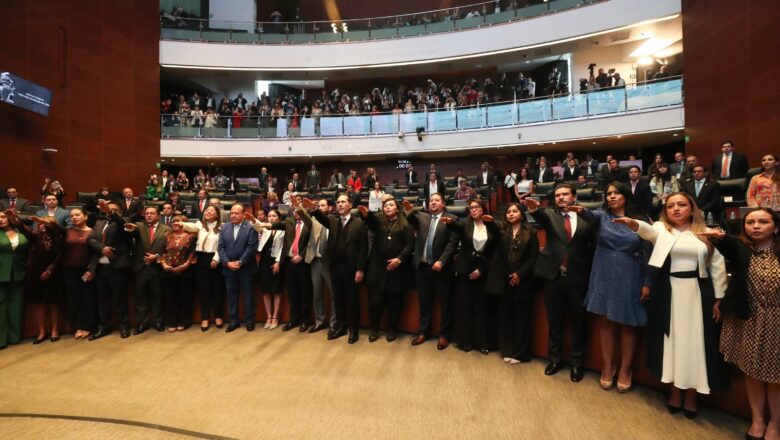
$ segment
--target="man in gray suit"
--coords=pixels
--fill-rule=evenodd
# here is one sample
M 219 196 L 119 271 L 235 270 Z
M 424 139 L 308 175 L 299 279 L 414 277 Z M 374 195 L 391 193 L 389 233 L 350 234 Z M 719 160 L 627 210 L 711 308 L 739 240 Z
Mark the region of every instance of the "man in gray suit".
M 35 215 L 38 217 L 53 217 L 60 226 L 64 228 L 72 226 L 69 211 L 58 206 L 58 200 L 56 195 L 50 194 L 45 196 L 44 201 L 44 209 L 38 210 Z
M 305 185 L 306 189 L 310 192 L 315 192 L 320 186 L 321 176 L 320 171 L 317 170 L 315 164 L 311 164 L 311 168 L 306 174 L 305 181 Z
M 299 210 L 303 222 L 310 228 L 311 233 L 305 256 L 305 262 L 310 264 L 311 270 L 313 301 L 313 306 L 315 313 L 315 326 L 308 330 L 310 334 L 324 329 L 329 325 L 325 321 L 324 294 L 324 286 L 331 294 L 331 309 L 330 326 L 333 327 L 337 323 L 336 308 L 333 299 L 333 293 L 331 281 L 329 261 L 327 252 L 329 231 L 319 221 L 311 218 L 306 210 Z M 325 216 L 330 216 L 331 208 L 327 199 L 322 199 L 317 202 L 317 209 Z
M 9 187 L 7 190 L 7 198 L 4 199 L 0 199 L 0 211 L 4 211 L 8 209 L 13 210 L 17 212 L 22 212 L 27 210 L 29 206 L 28 200 L 18 197 L 17 189 L 13 187 Z

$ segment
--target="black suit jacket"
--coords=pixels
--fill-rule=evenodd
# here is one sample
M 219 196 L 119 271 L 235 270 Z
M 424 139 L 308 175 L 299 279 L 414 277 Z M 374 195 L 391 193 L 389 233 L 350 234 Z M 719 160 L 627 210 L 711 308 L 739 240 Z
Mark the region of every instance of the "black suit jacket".
M 128 209 L 125 198 L 121 198 L 118 202 L 119 208 L 120 208 L 121 216 L 133 222 L 141 220 L 143 216 L 143 207 L 141 203 L 137 198 L 133 198 Z
M 209 206 L 208 199 L 204 199 L 204 205 L 202 211 L 200 208 L 200 200 L 196 199 L 192 205 L 191 218 L 198 220 L 201 220 L 202 218 L 203 211 L 204 210 Z
M 295 238 L 296 230 L 296 221 L 292 212 L 285 220 L 284 222 L 277 222 L 272 225 L 272 229 L 285 231 L 284 241 L 280 263 L 283 264 L 292 258 L 288 256 Z M 302 258 L 305 257 L 306 250 L 310 237 L 310 227 L 301 219 L 302 225 L 301 234 L 299 239 L 298 248 L 298 253 Z M 304 260 L 297 264 L 307 264 Z
M 460 249 L 458 253 L 458 257 L 455 262 L 455 270 L 458 276 L 467 276 L 475 270 L 479 270 L 482 276 L 487 277 L 489 272 L 489 267 L 493 257 L 497 242 L 500 238 L 500 232 L 494 222 L 486 222 L 487 240 L 482 251 L 478 252 L 475 249 L 473 243 L 473 237 L 475 226 L 474 222 L 470 218 L 463 223 L 455 221 L 447 224 L 447 227 L 455 232 L 460 238 Z
M 319 187 L 321 182 L 321 176 L 320 171 L 316 170 L 309 170 L 306 175 L 305 179 L 307 188 Z
M 110 266 L 115 269 L 129 268 L 131 261 L 131 257 L 130 252 L 132 244 L 132 240 L 123 230 L 124 220 L 120 225 L 115 219 L 115 217 L 111 216 L 108 219 L 104 218 L 98 219 L 88 238 L 88 245 L 92 248 L 94 252 L 100 256 L 103 248 L 107 246 L 114 249 L 114 258 L 110 259 Z M 108 222 L 108 226 L 105 230 L 105 241 L 103 236 L 104 228 Z M 115 214 L 117 218 L 119 214 Z
M 716 214 L 720 213 L 721 209 L 720 190 L 717 182 L 711 182 L 706 180 L 698 196 L 696 196 L 695 185 L 695 180 L 689 180 L 691 181 L 684 182 L 682 187 L 684 191 L 693 197 L 699 209 L 706 213 L 712 212 Z
M 575 167 L 573 173 L 569 167 L 564 168 L 563 179 L 565 181 L 576 181 L 578 177 L 582 174 L 582 171 L 577 167 Z
M 423 193 L 426 201 L 429 200 L 430 196 L 431 196 L 430 189 L 430 183 L 431 182 L 427 181 L 423 183 L 422 182 L 423 189 Z M 437 192 L 442 194 L 443 196 L 445 193 L 445 187 L 443 182 L 441 179 L 437 179 Z
M 751 309 L 748 297 L 748 284 L 749 266 L 753 251 L 741 241 L 738 237 L 730 235 L 726 235 L 722 240 L 713 240 L 714 245 L 718 250 L 727 260 L 727 267 L 728 271 L 731 275 L 724 297 L 720 305 L 720 310 L 724 315 L 736 317 L 742 319 L 748 319 L 751 315 Z
M 550 167 L 544 168 L 543 177 L 544 178 L 543 183 L 547 183 L 554 182 L 555 178 L 553 171 Z M 540 183 L 540 176 L 541 168 L 534 171 L 532 180 L 536 183 Z
M 338 215 L 332 216 L 327 216 L 316 209 L 312 214 L 321 224 L 329 230 L 327 251 L 331 259 L 331 264 L 336 263 L 339 255 L 346 255 L 349 266 L 355 270 L 365 270 L 367 259 L 368 245 L 367 230 L 365 224 L 358 216 L 352 215 L 344 228 Z M 343 243 L 346 245 L 346 249 L 338 249 L 340 234 L 346 234 L 346 238 Z
M 459 239 L 458 235 L 443 223 L 439 221 L 434 232 L 432 247 L 432 254 L 429 258 L 430 264 L 440 260 L 444 266 L 443 270 L 450 270 Z M 407 220 L 417 231 L 415 243 L 415 249 L 412 262 L 415 268 L 419 266 L 423 255 L 431 223 L 431 214 L 427 212 L 412 212 L 407 215 Z M 457 222 L 457 217 L 445 212 L 441 215 L 452 219 Z
M 496 175 L 493 171 L 489 170 L 487 172 L 487 184 L 483 183 L 483 174 L 481 170 L 477 174 L 476 185 L 477 187 L 490 186 L 494 186 L 496 181 Z
M 297 192 L 303 192 L 304 190 L 304 185 L 303 181 L 299 180 L 290 180 L 288 183 L 290 182 L 294 184 L 294 191 Z
M 374 213 L 369 211 L 364 221 L 367 227 L 374 232 L 374 240 L 368 258 L 368 267 L 366 279 L 366 285 L 371 289 L 384 289 L 390 292 L 400 292 L 412 287 L 411 257 L 414 246 L 414 239 L 413 230 L 410 224 L 402 219 L 400 215 L 392 225 L 383 213 Z M 394 271 L 390 272 L 386 269 L 388 259 L 399 258 L 401 263 Z
M 516 249 L 510 248 L 516 245 L 510 227 L 502 231 L 497 242 L 497 246 L 491 264 L 491 268 L 486 281 L 485 290 L 491 293 L 500 295 L 505 293 L 510 288 L 509 283 L 509 276 L 512 274 L 518 274 L 521 282 L 521 286 L 526 286 L 532 275 L 535 262 L 539 253 L 539 244 L 536 230 L 531 228 L 527 241 Z M 518 252 L 519 258 L 511 264 L 509 261 L 509 252 Z
M 633 193 L 635 205 L 639 214 L 648 215 L 651 213 L 652 208 L 653 194 L 648 182 L 639 178 L 636 188 Z M 630 189 L 631 182 L 628 183 Z
M 408 170 L 405 174 L 405 181 L 408 186 L 411 183 L 419 183 L 417 171 L 413 171 L 409 172 Z
M 602 189 L 606 189 L 607 185 L 615 181 L 625 183 L 629 181 L 628 172 L 622 168 L 618 168 L 618 170 L 614 171 L 607 169 L 606 171 L 602 171 Z
M 540 227 L 546 231 L 546 245 L 539 255 L 534 268 L 534 272 L 538 277 L 549 280 L 555 280 L 559 275 L 564 256 L 568 255 L 568 267 L 567 274 L 572 284 L 587 287 L 590 274 L 592 258 L 595 247 L 595 228 L 580 215 L 577 220 L 577 227 L 571 240 L 567 242 L 566 232 L 562 215 L 556 210 L 545 208 L 539 208 L 536 212 L 530 213 Z
M 728 179 L 744 178 L 749 168 L 747 159 L 743 154 L 732 152 L 731 159 L 729 163 L 729 175 Z M 723 153 L 720 153 L 713 158 L 711 169 L 711 174 L 716 180 L 721 178 L 723 158 Z

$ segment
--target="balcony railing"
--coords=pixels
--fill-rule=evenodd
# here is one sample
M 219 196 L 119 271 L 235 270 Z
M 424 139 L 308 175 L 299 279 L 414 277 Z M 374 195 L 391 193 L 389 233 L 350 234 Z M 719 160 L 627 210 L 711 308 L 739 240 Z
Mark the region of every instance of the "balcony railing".
M 487 105 L 394 114 L 337 115 L 268 117 L 254 115 L 237 118 L 166 114 L 161 116 L 161 134 L 163 138 L 203 138 L 238 139 L 312 137 L 338 137 L 400 134 L 416 136 L 418 130 L 426 132 L 444 132 L 514 126 L 613 115 L 679 105 L 683 103 L 683 77 L 673 77 L 664 80 L 631 84 L 624 86 L 560 96 L 506 102 Z
M 514 0 L 507 8 L 497 8 L 496 0 L 459 7 L 402 15 L 332 21 L 297 21 L 293 22 L 271 21 L 249 22 L 219 21 L 178 17 L 166 12 L 161 13 L 161 40 L 173 40 L 267 44 L 325 43 L 391 39 L 463 30 L 522 20 L 571 9 L 606 0 L 553 0 L 539 4 L 520 6 Z

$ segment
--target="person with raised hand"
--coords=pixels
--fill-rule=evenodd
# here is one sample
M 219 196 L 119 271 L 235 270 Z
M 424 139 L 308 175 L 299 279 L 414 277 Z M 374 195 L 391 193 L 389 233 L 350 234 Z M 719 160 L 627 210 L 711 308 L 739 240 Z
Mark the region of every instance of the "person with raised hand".
M 720 320 L 719 302 L 725 295 L 727 279 L 724 258 L 709 241 L 695 234 L 707 231 L 702 213 L 688 193 L 676 193 L 668 197 L 659 221 L 652 225 L 629 217 L 615 217 L 611 222 L 623 224 L 654 245 L 649 264 L 655 271 L 647 307 L 646 363 L 652 374 L 662 382 L 671 384 L 671 391 L 667 406 L 670 413 L 684 412 L 687 418 L 695 418 L 698 412 L 697 393 L 708 394 L 714 389 L 723 389 L 727 378 L 718 351 L 718 330 L 715 323 Z
M 213 316 L 216 328 L 222 328 L 224 324 L 225 302 L 225 281 L 219 263 L 219 255 L 217 251 L 220 230 L 222 226 L 220 207 L 207 205 L 198 217 L 199 218 L 195 223 L 183 222 L 182 227 L 186 232 L 197 234 L 195 249 L 195 274 L 196 288 L 201 314 L 201 331 L 208 331 L 210 327 L 210 317 Z
M 486 214 L 486 204 L 477 197 L 468 201 L 468 218 L 465 223 L 459 223 L 448 217 L 443 217 L 441 221 L 459 236 L 461 245 L 455 264 L 457 279 L 455 291 L 455 316 L 453 338 L 464 352 L 469 352 L 474 347 L 486 356 L 496 344 L 496 329 L 494 318 L 498 310 L 496 295 L 486 292 L 485 287 L 495 249 L 501 234 L 491 216 Z
M 277 210 L 273 209 L 266 214 L 262 210 L 257 212 L 265 214 L 266 218 L 262 221 L 245 212 L 245 218 L 254 228 L 258 234 L 257 261 L 260 280 L 260 288 L 266 313 L 265 329 L 273 330 L 278 327 L 278 317 L 282 295 L 282 268 L 281 264 L 282 252 L 285 240 L 285 231 L 272 229 L 271 224 L 281 222 L 281 216 Z
M 709 238 L 720 252 L 731 262 L 729 283 L 719 308 L 724 320 L 720 340 L 720 351 L 724 354 L 725 361 L 736 365 L 744 374 L 745 387 L 752 415 L 752 422 L 745 439 L 780 439 L 780 346 L 777 342 L 780 334 L 780 214 L 768 208 L 756 208 L 746 213 L 742 219 L 742 230 L 739 237 L 725 234 L 722 230 L 711 230 L 698 234 Z
M 452 319 L 453 311 L 452 302 L 453 262 L 459 238 L 455 232 L 446 226 L 442 219 L 447 218 L 456 219 L 453 215 L 445 212 L 444 194 L 434 191 L 427 200 L 428 212 L 415 212 L 412 203 L 406 200 L 402 202 L 406 219 L 417 231 L 414 252 L 412 258 L 419 301 L 420 316 L 417 336 L 412 341 L 413 346 L 419 345 L 425 342 L 429 336 L 433 315 L 434 301 L 438 298 L 441 318 L 437 346 L 440 351 L 447 348 L 452 335 Z
M 600 321 L 599 334 L 601 344 L 602 366 L 600 385 L 606 391 L 613 387 L 616 374 L 618 392 L 625 393 L 632 387 L 633 361 L 639 329 L 647 323 L 647 317 L 643 304 L 649 297 L 651 281 L 647 263 L 651 250 L 651 246 L 622 225 L 611 222 L 615 218 L 629 217 L 638 219 L 647 218 L 636 210 L 631 190 L 627 184 L 612 182 L 606 189 L 603 209 L 589 210 L 576 206 L 570 208 L 596 227 L 597 241 L 585 304 L 586 310 L 596 315 Z M 620 359 L 616 359 L 619 344 Z
M 549 332 L 548 343 L 548 352 L 549 362 L 545 370 L 546 375 L 554 375 L 563 368 L 563 337 L 565 316 L 569 315 L 571 321 L 572 345 L 570 378 L 572 382 L 580 382 L 584 376 L 583 363 L 586 350 L 587 331 L 585 317 L 584 300 L 587 289 L 595 243 L 595 228 L 587 220 L 580 218 L 572 208 L 576 201 L 576 191 L 572 185 L 564 183 L 556 186 L 553 192 L 555 208 L 541 208 L 536 200 L 527 198 L 520 202 L 527 206 L 529 215 L 533 217 L 538 225 L 545 230 L 547 242 L 537 259 L 534 268 L 534 274 L 544 280 L 544 300 L 547 312 Z
M 397 200 L 391 197 L 382 201 L 382 213 L 374 213 L 364 206 L 359 206 L 358 210 L 366 225 L 374 234 L 373 245 L 369 253 L 366 282 L 368 289 L 368 297 L 371 328 L 368 342 L 376 342 L 383 311 L 387 309 L 387 341 L 392 343 L 397 337 L 397 327 L 403 304 L 403 295 L 410 288 L 411 270 L 410 260 L 414 244 L 413 230 L 400 211 Z

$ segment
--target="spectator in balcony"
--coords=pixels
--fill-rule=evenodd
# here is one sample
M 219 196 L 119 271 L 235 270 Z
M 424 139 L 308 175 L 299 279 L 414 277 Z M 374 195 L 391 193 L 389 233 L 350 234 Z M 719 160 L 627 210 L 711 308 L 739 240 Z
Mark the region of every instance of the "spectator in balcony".
M 403 110 L 403 113 L 409 113 L 414 111 L 415 110 L 415 106 L 412 99 L 407 99 L 407 100 Z
M 567 167 L 564 169 L 563 178 L 564 181 L 573 181 L 577 180 L 581 173 L 581 170 L 577 166 L 576 161 L 573 157 L 567 160 Z
M 56 179 L 48 177 L 44 179 L 44 184 L 41 190 L 41 196 L 45 197 L 47 195 L 54 195 L 57 199 L 58 202 L 61 206 L 66 193 L 60 182 Z
M 198 127 L 202 125 L 203 121 L 204 113 L 201 111 L 199 106 L 196 106 L 189 112 L 188 125 L 192 127 Z
M 744 178 L 749 168 L 747 158 L 742 154 L 734 152 L 733 142 L 727 141 L 722 144 L 721 149 L 722 153 L 717 155 L 713 158 L 711 169 L 713 178 L 719 180 Z
M 351 170 L 350 172 L 350 176 L 347 180 L 346 185 L 352 187 L 354 191 L 359 192 L 363 186 L 360 177 L 358 177 L 357 172 L 356 170 Z
M 780 174 L 777 169 L 780 162 L 777 155 L 767 154 L 762 159 L 762 173 L 756 175 L 751 178 L 748 188 L 746 197 L 748 206 L 766 208 L 776 211 L 780 211 Z
M 228 121 L 232 118 L 233 112 L 230 107 L 227 103 L 222 103 L 220 107 L 219 114 L 219 123 L 221 127 L 226 128 L 228 125 Z
M 527 98 L 534 98 L 535 96 L 536 84 L 533 78 L 529 77 L 528 79 L 527 92 Z
M 552 94 L 558 89 L 560 82 L 561 72 L 559 72 L 557 67 L 553 67 L 551 72 L 548 75 L 547 82 L 548 80 L 547 89 L 548 94 Z
M 662 154 L 658 153 L 656 153 L 654 157 L 654 162 L 648 167 L 647 172 L 647 176 L 652 179 L 652 177 L 656 176 L 658 173 L 658 168 L 659 164 L 664 163 L 663 159 Z
M 651 75 L 651 80 L 657 81 L 661 80 L 665 80 L 671 77 L 671 75 L 669 71 L 668 65 L 662 65 L 659 70 L 659 71 Z
M 612 86 L 612 78 L 605 72 L 603 68 L 598 69 L 598 74 L 595 79 L 597 84 L 598 84 L 599 88 L 607 88 Z
M 369 194 L 369 198 L 368 207 L 369 211 L 374 212 L 379 212 L 382 208 L 382 203 L 385 193 L 382 189 L 380 181 L 375 181 L 372 189 Z
M 178 191 L 186 191 L 189 187 L 189 180 L 186 175 L 187 174 L 183 171 L 179 171 L 179 172 L 176 179 L 175 188 Z
M 534 190 L 533 186 L 534 184 L 532 179 L 530 179 L 530 172 L 528 168 L 524 167 L 521 168 L 517 179 L 517 183 L 514 189 L 514 194 L 517 200 L 520 201 L 524 200 L 527 196 L 532 195 Z
M 162 185 L 157 177 L 154 175 L 146 188 L 146 196 L 148 200 L 155 201 L 161 201 L 165 199 L 165 191 Z
M 190 107 L 192 108 L 199 107 L 203 107 L 205 103 L 201 97 L 199 95 L 197 91 L 194 91 L 188 102 Z
M 236 107 L 241 109 L 242 111 L 246 109 L 247 101 L 243 96 L 242 93 L 238 93 L 237 97 L 233 102 L 233 107 L 236 108 Z
M 244 112 L 242 108 L 237 106 L 233 109 L 233 110 L 231 118 L 232 120 L 232 127 L 235 128 L 241 128 L 242 122 L 244 118 Z
M 277 194 L 274 192 L 269 192 L 266 199 L 263 202 L 263 211 L 267 214 L 272 210 L 277 210 L 278 208 L 279 202 Z
M 624 79 L 622 78 L 620 74 L 616 72 L 613 76 L 614 83 L 614 87 L 625 87 L 626 84 Z
M 208 176 L 202 168 L 198 170 L 197 175 L 194 177 L 193 182 L 194 183 L 193 188 L 196 189 L 202 189 L 205 185 L 205 183 L 209 180 Z
M 25 198 L 18 197 L 18 193 L 16 187 L 9 187 L 6 191 L 7 198 L 0 200 L 0 212 L 3 212 L 8 209 L 18 212 L 22 212 L 28 209 L 29 203 Z
M 656 197 L 659 206 L 663 206 L 670 195 L 678 192 L 681 190 L 677 179 L 669 170 L 669 166 L 665 163 L 661 162 L 657 167 L 658 170 L 656 175 L 651 178 L 650 185 L 652 193 Z
M 276 128 L 280 120 L 284 121 L 284 111 L 282 108 L 280 103 L 275 103 L 272 111 L 271 112 L 271 117 L 270 119 L 271 127 Z
M 469 200 L 476 197 L 476 191 L 472 188 L 467 185 L 467 180 L 461 177 L 458 181 L 459 185 L 454 197 L 455 200 Z
M 204 115 L 204 128 L 208 129 L 212 128 L 217 127 L 218 123 L 218 116 L 211 107 L 208 107 Z
M 483 88 L 483 92 L 485 97 L 488 102 L 492 102 L 496 100 L 496 89 L 495 85 L 489 77 L 484 80 Z

